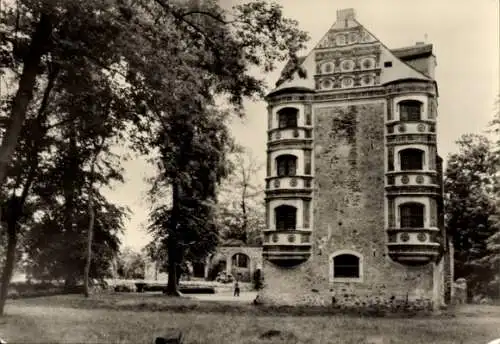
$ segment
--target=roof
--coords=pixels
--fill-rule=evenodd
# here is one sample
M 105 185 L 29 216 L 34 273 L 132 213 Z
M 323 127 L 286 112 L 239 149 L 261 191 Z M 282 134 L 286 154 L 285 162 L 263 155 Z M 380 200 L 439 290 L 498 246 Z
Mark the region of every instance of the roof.
M 226 239 L 228 240 L 224 240 L 221 244 L 221 246 L 246 246 L 246 245 L 242 240 L 232 239 Z
M 292 60 L 288 60 L 285 66 L 282 70 L 280 74 L 280 76 L 275 86 L 277 87 L 281 84 L 286 80 L 285 76 L 288 74 L 291 74 L 292 69 L 296 68 L 302 64 L 305 60 L 307 56 L 299 56 L 298 58 L 297 65 L 294 65 L 294 64 Z
M 391 50 L 392 53 L 398 58 L 404 60 L 412 59 L 420 57 L 427 57 L 432 55 L 433 45 L 431 44 L 418 44 L 413 46 L 400 48 Z
M 410 64 L 411 60 L 423 57 L 432 56 L 432 44 L 417 43 L 417 45 L 391 50 L 385 44 L 355 19 L 355 14 L 353 9 L 337 10 L 337 20 L 330 29 L 313 49 L 311 49 L 308 55 L 300 57 L 294 62 L 289 60 L 281 72 L 280 76 L 275 88 L 266 96 L 275 95 L 285 92 L 315 92 L 315 81 L 314 77 L 316 69 L 315 55 L 314 52 L 317 49 L 327 49 L 333 47 L 331 44 L 332 38 L 346 29 L 358 28 L 369 39 L 366 41 L 372 43 L 377 42 L 381 44 L 381 58 L 385 60 L 393 60 L 393 68 L 383 70 L 380 81 L 381 85 L 403 80 L 417 80 L 428 81 L 432 80 L 430 77 Z M 285 77 L 292 75 L 289 79 Z

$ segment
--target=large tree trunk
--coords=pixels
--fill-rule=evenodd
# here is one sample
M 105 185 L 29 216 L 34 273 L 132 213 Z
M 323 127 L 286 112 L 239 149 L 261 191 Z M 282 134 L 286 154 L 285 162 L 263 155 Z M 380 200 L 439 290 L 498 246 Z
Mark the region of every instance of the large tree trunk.
M 0 146 L 0 188 L 3 184 L 6 177 L 7 169 L 17 145 L 18 140 L 26 117 L 27 108 L 33 97 L 33 93 L 40 62 L 51 36 L 52 28 L 51 18 L 47 14 L 42 14 L 35 31 L 32 36 L 30 47 L 23 61 L 23 70 L 16 95 L 14 98 L 8 125 Z
M 49 73 L 48 81 L 37 116 L 37 136 L 32 138 L 29 156 L 30 164 L 30 169 L 19 200 L 12 197 L 10 207 L 6 208 L 11 213 L 3 215 L 10 219 L 7 221 L 8 235 L 8 242 L 5 265 L 2 274 L 2 283 L 0 293 L 0 316 L 4 315 L 4 308 L 8 294 L 8 289 L 15 265 L 16 248 L 18 239 L 17 227 L 30 189 L 35 179 L 39 163 L 38 157 L 40 146 L 39 147 L 40 140 L 44 137 L 45 133 L 43 126 L 46 120 L 46 109 L 50 94 L 54 86 L 59 70 L 58 66 L 55 66 L 53 70 Z M 15 184 L 19 186 L 20 180 Z
M 8 294 L 8 289 L 13 272 L 15 264 L 16 258 L 17 234 L 17 224 L 15 219 L 13 219 L 8 221 L 7 225 L 8 241 L 7 246 L 6 259 L 2 277 L 0 292 L 0 316 L 4 316 L 4 309 Z
M 95 165 L 103 143 L 96 150 L 93 159 L 91 163 L 90 178 L 88 196 L 89 198 L 88 203 L 89 221 L 88 230 L 87 247 L 86 262 L 84 272 L 84 293 L 85 297 L 89 297 L 89 277 L 92 258 L 92 246 L 94 230 L 95 218 L 95 214 L 93 192 L 94 177 L 95 169 Z
M 86 262 L 84 272 L 84 296 L 89 298 L 89 278 L 92 256 L 92 249 L 93 233 L 95 218 L 95 212 L 94 208 L 92 190 L 89 193 L 89 221 L 88 232 L 87 249 Z
M 167 285 L 166 294 L 170 296 L 179 296 L 181 295 L 178 289 L 178 285 L 177 268 L 180 263 L 178 258 L 179 258 L 178 252 L 179 248 L 177 240 L 177 234 L 179 218 L 179 187 L 178 183 L 174 182 L 172 188 L 172 202 L 173 200 L 172 212 L 170 222 L 170 233 L 168 239 L 167 247 L 168 261 L 168 281 Z

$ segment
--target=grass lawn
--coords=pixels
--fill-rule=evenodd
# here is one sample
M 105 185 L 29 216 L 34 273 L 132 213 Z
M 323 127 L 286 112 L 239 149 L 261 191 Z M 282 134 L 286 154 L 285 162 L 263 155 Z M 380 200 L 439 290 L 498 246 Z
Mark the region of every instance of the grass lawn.
M 467 343 L 482 344 L 500 336 L 500 306 L 467 306 L 454 316 L 442 316 L 401 318 L 366 317 L 342 315 L 292 315 L 244 304 L 233 304 L 185 299 L 166 298 L 162 295 L 142 294 L 102 294 L 86 299 L 78 295 L 71 295 L 15 300 L 9 302 L 6 309 L 8 315 L 0 320 L 0 337 L 10 343 L 150 343 L 167 328 L 173 327 L 182 329 L 186 344 L 204 343 L 288 343 L 323 343 L 367 343 L 380 344 L 397 343 L 414 344 L 445 343 L 454 344 Z M 268 338 L 261 338 L 262 334 L 270 330 L 278 330 L 282 333 Z

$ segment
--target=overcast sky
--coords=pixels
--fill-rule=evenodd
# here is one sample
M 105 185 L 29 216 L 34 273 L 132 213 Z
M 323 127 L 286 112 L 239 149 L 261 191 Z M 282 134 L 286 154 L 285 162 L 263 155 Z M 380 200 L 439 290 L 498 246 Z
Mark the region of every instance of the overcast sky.
M 282 0 L 277 2 L 283 6 L 285 15 L 298 21 L 301 29 L 307 31 L 311 38 L 307 48 L 312 49 L 335 21 L 336 10 L 347 8 L 355 8 L 357 20 L 391 49 L 413 45 L 419 40 L 434 44 L 434 53 L 437 58 L 436 77 L 439 89 L 438 150 L 443 158 L 456 151 L 455 140 L 464 133 L 482 133 L 493 116 L 495 99 L 499 92 L 499 13 L 498 0 L 400 0 Z M 151 171 L 143 160 L 138 159 L 127 162 L 127 183 L 110 193 L 110 199 L 130 207 L 133 214 L 127 226 L 123 244 L 139 249 L 150 240 L 143 228 L 147 222 L 148 206 L 143 196 L 148 187 L 142 179 Z M 267 111 L 264 101 L 246 103 L 246 119 L 236 120 L 232 127 L 234 135 L 240 143 L 252 150 L 253 154 L 265 162 Z M 276 81 L 279 71 L 264 76 L 271 86 Z M 241 2 L 236 0 L 220 0 L 225 8 Z

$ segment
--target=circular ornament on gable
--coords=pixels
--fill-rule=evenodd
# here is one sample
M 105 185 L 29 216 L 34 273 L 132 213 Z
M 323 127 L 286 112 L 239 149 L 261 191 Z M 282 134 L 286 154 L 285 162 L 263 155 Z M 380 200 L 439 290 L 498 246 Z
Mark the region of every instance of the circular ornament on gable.
M 349 88 L 347 87 L 352 87 L 353 83 L 353 82 L 352 78 L 344 78 L 342 81 L 342 87 Z
M 344 60 L 341 65 L 341 69 L 344 71 L 349 71 L 353 69 L 354 67 L 354 62 L 350 60 Z
M 418 184 L 422 184 L 424 181 L 424 177 L 420 175 L 416 177 L 416 183 Z
M 291 234 L 288 236 L 288 242 L 292 243 L 295 242 L 295 235 Z
M 425 130 L 425 125 L 422 123 L 421 123 L 417 126 L 417 130 L 420 132 L 424 132 Z
M 402 233 L 400 236 L 400 240 L 403 242 L 408 242 L 410 238 L 409 234 L 407 233 Z
M 403 133 L 406 132 L 406 126 L 404 124 L 400 124 L 398 128 L 399 132 Z
M 427 234 L 425 233 L 418 233 L 417 238 L 420 242 L 425 242 L 427 239 Z
M 372 68 L 373 64 L 372 65 L 372 60 L 370 59 L 365 59 L 362 64 L 362 65 L 364 69 L 368 69 Z
M 332 83 L 331 80 L 327 79 L 323 81 L 322 82 L 322 88 L 325 89 L 330 89 L 332 87 Z
M 388 134 L 390 134 L 394 133 L 394 126 L 390 125 L 392 126 L 388 126 L 387 129 Z
M 281 139 L 281 134 L 278 130 L 275 135 L 275 137 L 277 140 Z
M 373 80 L 374 79 L 370 76 L 364 76 L 362 79 L 364 85 L 371 85 Z
M 272 236 L 272 240 L 274 243 L 278 242 L 278 234 L 274 233 Z
M 290 181 L 290 185 L 293 187 L 296 187 L 297 185 L 297 180 L 296 178 L 292 178 Z
M 401 179 L 402 184 L 408 184 L 409 180 L 409 177 L 407 176 L 402 176 Z
M 279 188 L 280 186 L 280 181 L 279 179 L 275 179 L 274 182 L 274 184 L 275 188 Z
M 299 137 L 299 131 L 296 129 L 294 129 L 293 134 L 294 139 L 295 138 Z
M 429 132 L 435 132 L 435 126 L 436 125 L 433 124 L 429 125 Z

